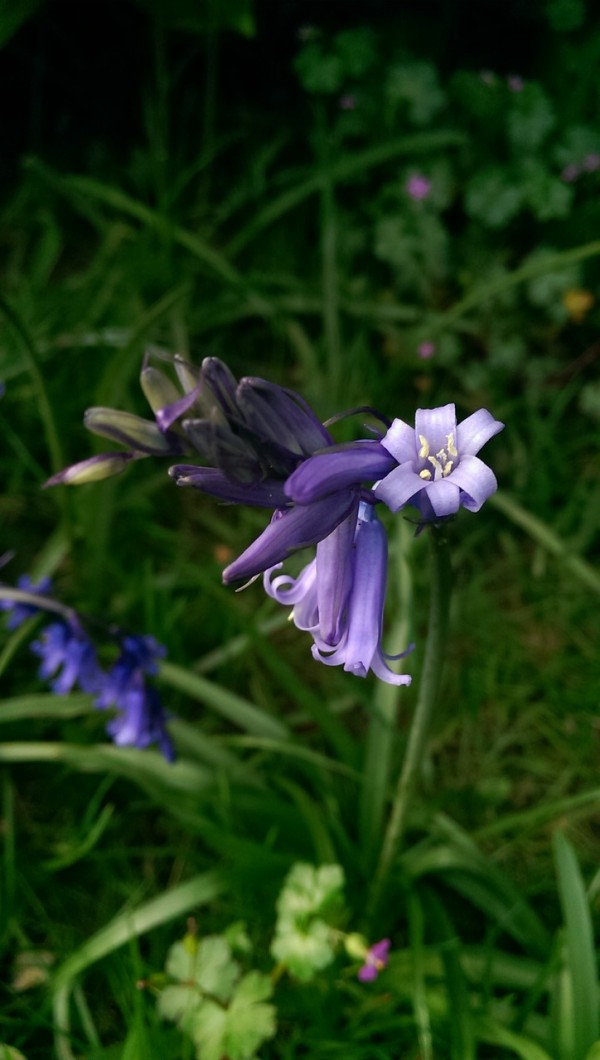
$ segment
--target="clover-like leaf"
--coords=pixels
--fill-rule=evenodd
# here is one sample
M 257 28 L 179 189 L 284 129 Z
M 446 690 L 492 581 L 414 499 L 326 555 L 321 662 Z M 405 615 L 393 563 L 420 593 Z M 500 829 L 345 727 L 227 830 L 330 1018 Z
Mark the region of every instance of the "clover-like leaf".
M 305 927 L 300 926 L 296 918 L 279 918 L 276 934 L 271 947 L 271 953 L 275 959 L 285 965 L 291 974 L 301 982 L 308 982 L 316 973 L 329 965 L 334 960 L 334 950 L 331 929 L 323 920 L 315 918 Z
M 344 874 L 342 868 L 335 864 L 315 867 L 305 863 L 297 863 L 292 868 L 287 877 L 277 903 L 278 917 L 287 919 L 291 918 L 307 922 L 314 916 L 322 914 L 339 901 L 344 883 Z
M 253 970 L 242 978 L 231 1001 L 227 1015 L 224 1053 L 232 1060 L 250 1060 L 262 1043 L 276 1033 L 276 1011 L 273 1005 L 265 1003 L 272 993 L 272 983 L 270 977 Z
M 158 1011 L 163 1018 L 172 1020 L 190 1034 L 198 1011 L 206 997 L 225 1003 L 231 996 L 239 971 L 237 963 L 233 960 L 226 940 L 220 936 L 210 936 L 191 946 L 188 940 L 177 942 L 170 948 L 166 963 L 166 973 L 173 982 L 162 990 L 158 999 Z

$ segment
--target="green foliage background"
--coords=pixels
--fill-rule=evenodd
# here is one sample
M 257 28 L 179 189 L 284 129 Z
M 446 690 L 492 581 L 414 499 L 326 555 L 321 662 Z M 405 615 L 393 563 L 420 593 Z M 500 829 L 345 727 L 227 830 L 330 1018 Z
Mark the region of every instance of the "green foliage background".
M 590 1060 L 597 1054 L 598 748 L 598 548 L 600 516 L 598 338 L 599 170 L 585 161 L 599 153 L 597 66 L 600 36 L 593 5 L 554 0 L 536 8 L 541 33 L 530 70 L 513 70 L 508 57 L 493 70 L 433 53 L 430 25 L 411 10 L 390 20 L 303 26 L 287 60 L 286 107 L 239 99 L 218 64 L 236 57 L 242 34 L 252 50 L 270 33 L 248 4 L 224 5 L 140 4 L 145 75 L 134 88 L 139 117 L 130 143 L 81 137 L 81 151 L 26 151 L 2 201 L 0 307 L 1 551 L 16 553 L 2 576 L 53 574 L 57 596 L 89 615 L 155 636 L 169 648 L 159 687 L 170 712 L 179 761 L 107 745 L 103 719 L 84 695 L 51 696 L 39 680 L 28 647 L 37 619 L 0 642 L 2 833 L 0 932 L 4 1053 L 30 1059 L 186 1057 L 219 1055 L 158 1016 L 152 984 L 193 914 L 202 946 L 244 920 L 251 947 L 235 972 L 262 1006 L 263 1060 L 297 1057 Z M 226 359 L 236 374 L 261 374 L 299 389 L 323 418 L 360 404 L 411 420 L 416 407 L 455 401 L 461 417 L 483 405 L 507 425 L 486 453 L 502 489 L 477 517 L 463 512 L 451 530 L 454 587 L 435 728 L 409 830 L 378 915 L 369 912 L 369 893 L 415 696 L 311 663 L 307 642 L 254 586 L 238 595 L 220 586 L 220 570 L 264 526 L 264 514 L 231 509 L 169 483 L 164 465 L 143 461 L 122 477 L 77 491 L 39 489 L 48 474 L 99 449 L 80 425 L 85 407 L 105 404 L 145 412 L 136 379 L 147 349 Z M 336 929 L 393 939 L 389 968 L 367 989 L 340 955 L 305 986 L 300 975 L 271 976 L 278 894 L 296 862 L 343 866 L 347 887 Z M 415 639 L 415 686 L 427 627 L 428 549 L 407 521 L 391 519 L 389 646 Z M 0 34 L 8 54 L 53 6 L 13 4 Z M 432 182 L 425 200 L 411 200 L 406 182 L 416 174 Z M 588 292 L 587 309 L 576 313 L 570 294 Z M 340 441 L 352 435 L 350 420 L 336 427 Z M 274 1004 L 278 1031 L 268 1038 Z

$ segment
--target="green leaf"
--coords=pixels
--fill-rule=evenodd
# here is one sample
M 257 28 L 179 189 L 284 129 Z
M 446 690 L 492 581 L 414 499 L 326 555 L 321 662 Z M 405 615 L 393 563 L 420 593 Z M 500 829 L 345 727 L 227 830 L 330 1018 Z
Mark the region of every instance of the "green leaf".
M 522 207 L 524 198 L 523 189 L 515 184 L 509 173 L 496 167 L 490 167 L 479 171 L 468 184 L 465 196 L 465 209 L 470 216 L 492 228 L 500 228 L 514 218 Z
M 2 9 L 0 21 L 0 47 L 4 45 L 17 31 L 23 23 L 33 16 L 44 0 L 6 0 L 2 5 Z
M 264 1041 L 273 1036 L 276 1029 L 276 1011 L 274 1006 L 263 1003 L 272 995 L 272 984 L 269 976 L 253 970 L 241 980 L 228 1009 L 224 1042 L 224 1053 L 233 1060 L 249 1060 Z
M 197 1049 L 197 1060 L 221 1060 L 224 1055 L 224 1042 L 227 1019 L 227 1011 L 213 1002 L 208 1000 L 203 1002 L 195 1014 L 189 1030 Z
M 514 107 L 509 114 L 507 120 L 507 129 L 509 140 L 517 153 L 533 154 L 540 147 L 555 124 L 556 118 L 552 105 L 539 85 L 530 83 L 524 87 L 523 91 L 514 96 Z
M 314 915 L 324 914 L 339 898 L 345 883 L 343 869 L 338 864 L 324 865 L 317 868 L 307 863 L 297 863 L 292 868 L 287 877 L 277 903 L 278 914 L 281 919 L 306 920 Z
M 555 832 L 553 843 L 560 897 L 565 925 L 565 959 L 563 987 L 568 999 L 567 1005 L 562 1005 L 561 1029 L 564 1033 L 564 1060 L 583 1060 L 591 1047 L 597 1041 L 599 1032 L 598 997 L 598 982 L 593 931 L 589 906 L 584 885 L 573 848 L 562 832 Z
M 320 42 L 311 42 L 300 52 L 295 61 L 295 69 L 305 90 L 310 93 L 325 95 L 333 94 L 339 92 L 342 86 L 344 73 L 343 63 L 339 56 L 327 53 Z
M 165 968 L 169 976 L 186 984 L 187 989 L 194 989 L 201 995 L 209 994 L 221 1001 L 228 1001 L 239 973 L 239 967 L 232 957 L 227 941 L 222 936 L 208 936 L 200 941 L 195 954 L 191 953 L 189 948 L 185 943 L 180 941 L 174 944 L 169 951 Z
M 333 960 L 334 952 L 331 929 L 322 917 L 332 914 L 339 903 L 344 882 L 344 873 L 339 865 L 327 865 L 316 868 L 304 862 L 294 865 L 285 882 L 277 904 L 278 917 L 271 952 L 276 960 L 285 964 L 292 975 L 304 982 L 309 981 L 316 972 L 324 968 Z
M 331 938 L 331 930 L 323 920 L 316 918 L 303 930 L 297 921 L 282 919 L 278 922 L 276 935 L 271 946 L 271 953 L 276 960 L 284 964 L 292 975 L 302 982 L 308 982 L 316 973 L 329 965 L 334 960 L 334 951 Z

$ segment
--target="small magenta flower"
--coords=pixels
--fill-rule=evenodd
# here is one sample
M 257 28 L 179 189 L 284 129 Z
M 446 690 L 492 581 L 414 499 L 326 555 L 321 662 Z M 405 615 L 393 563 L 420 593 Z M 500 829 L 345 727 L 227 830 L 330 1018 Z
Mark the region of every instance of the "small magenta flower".
M 381 443 L 400 465 L 388 473 L 374 488 L 375 497 L 395 512 L 410 503 L 419 508 L 423 521 L 427 522 L 457 513 L 460 505 L 476 513 L 497 488 L 496 478 L 490 468 L 475 455 L 487 441 L 503 429 L 504 424 L 495 420 L 487 410 L 482 409 L 474 413 L 457 426 L 454 403 L 431 410 L 417 409 L 414 429 L 398 418 L 394 421 Z
M 434 342 L 430 341 L 425 341 L 419 344 L 417 351 L 418 356 L 422 359 L 429 359 L 435 354 L 436 350 L 436 346 Z
M 357 973 L 358 981 L 365 982 L 371 982 L 375 980 L 383 969 L 387 966 L 391 943 L 389 939 L 383 939 L 374 944 L 368 949 L 364 963 Z
M 342 665 L 345 671 L 364 678 L 371 671 L 388 684 L 407 685 L 412 681 L 410 675 L 396 674 L 388 667 L 381 643 L 387 576 L 387 541 L 384 528 L 378 519 L 372 504 L 360 501 L 358 508 L 327 537 L 317 545 L 316 558 L 304 568 L 297 580 L 277 572 L 279 565 L 266 572 L 264 578 L 265 591 L 280 603 L 293 606 L 292 618 L 297 627 L 310 632 L 313 638 L 312 654 L 315 659 L 329 666 Z
M 413 174 L 408 179 L 406 183 L 406 189 L 409 196 L 415 201 L 421 201 L 426 199 L 430 194 L 432 186 L 432 182 L 422 174 Z
M 564 167 L 561 173 L 561 178 L 564 182 L 571 183 L 575 182 L 580 175 L 581 171 L 579 165 L 575 163 L 570 163 Z
M 509 75 L 506 80 L 507 85 L 509 90 L 514 93 L 518 93 L 522 92 L 525 86 L 525 83 L 522 77 L 518 75 Z

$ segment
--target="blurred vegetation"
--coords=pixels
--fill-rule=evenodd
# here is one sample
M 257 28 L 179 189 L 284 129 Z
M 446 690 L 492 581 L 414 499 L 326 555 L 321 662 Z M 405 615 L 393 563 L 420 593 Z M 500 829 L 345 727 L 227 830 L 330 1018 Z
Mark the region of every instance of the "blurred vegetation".
M 322 21 L 291 4 L 286 37 L 274 6 L 144 2 L 110 6 L 108 26 L 97 26 L 103 57 L 109 36 L 119 57 L 114 87 L 107 64 L 85 127 L 73 79 L 71 109 L 59 107 L 62 66 L 39 73 L 68 54 L 90 103 L 84 66 L 98 63 L 71 4 L 10 4 L 0 34 L 6 71 L 20 58 L 41 76 L 8 133 L 20 165 L 7 164 L 1 213 L 0 380 L 2 553 L 15 553 L 2 579 L 52 574 L 59 598 L 101 621 L 152 634 L 169 648 L 160 683 L 179 757 L 172 768 L 155 753 L 111 748 L 88 697 L 47 694 L 28 650 L 38 619 L 2 639 L 0 938 L 4 1052 L 41 1058 L 194 1057 L 193 1039 L 159 1017 L 152 992 L 170 948 L 194 915 L 201 940 L 244 920 L 250 940 L 242 968 L 270 974 L 277 897 L 293 864 L 342 865 L 346 884 L 336 929 L 393 940 L 389 968 L 367 989 L 339 956 L 307 985 L 285 974 L 273 983 L 279 1030 L 260 1047 L 261 1058 L 594 1060 L 598 1053 L 595 929 L 600 885 L 597 778 L 600 670 L 597 641 L 600 446 L 599 324 L 600 186 L 599 82 L 600 28 L 595 5 L 556 0 L 521 8 L 480 53 L 467 52 L 436 5 L 398 15 L 383 3 L 373 18 L 359 4 L 343 19 L 336 4 Z M 100 449 L 80 425 L 85 407 L 105 404 L 145 412 L 136 381 L 145 349 L 224 358 L 237 375 L 262 375 L 299 389 L 323 418 L 365 404 L 411 421 L 415 408 L 455 401 L 462 416 L 484 405 L 507 426 L 486 453 L 502 489 L 477 517 L 463 512 L 450 529 L 455 586 L 436 726 L 404 847 L 377 917 L 369 919 L 367 899 L 394 782 L 406 741 L 415 696 L 311 663 L 307 642 L 255 585 L 240 595 L 220 586 L 220 570 L 265 525 L 264 513 L 228 508 L 169 482 L 165 466 L 142 462 L 117 479 L 72 491 L 39 489 L 49 474 Z M 427 546 L 405 519 L 391 519 L 390 651 L 413 636 L 416 687 L 427 620 Z M 43 37 L 58 7 L 64 40 Z M 455 4 L 457 26 L 466 24 L 470 4 Z M 351 419 L 335 426 L 340 441 L 351 436 Z M 121 99 L 128 56 L 133 77 Z M 536 44 L 525 57 L 518 35 Z

